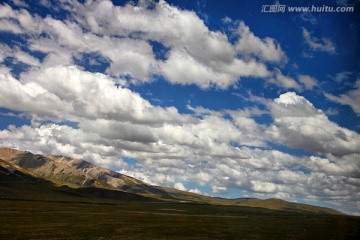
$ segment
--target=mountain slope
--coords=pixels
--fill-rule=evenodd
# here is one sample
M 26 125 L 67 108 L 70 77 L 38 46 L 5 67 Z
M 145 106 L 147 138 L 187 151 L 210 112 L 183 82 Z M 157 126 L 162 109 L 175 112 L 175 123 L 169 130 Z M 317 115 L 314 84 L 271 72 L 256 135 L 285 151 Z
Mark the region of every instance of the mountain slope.
M 0 160 L 0 199 L 43 201 L 80 202 L 87 202 L 92 203 L 96 202 L 109 203 L 111 204 L 118 200 L 133 201 L 145 201 L 149 202 L 158 201 L 157 199 L 153 199 L 122 191 L 91 187 L 72 188 L 67 186 L 58 186 L 50 181 L 40 178 L 28 171 L 1 159 Z
M 44 156 L 30 153 L 30 152 L 6 148 L 0 148 L 0 158 L 25 170 L 37 176 L 48 180 L 58 185 L 66 185 L 70 187 L 94 187 L 115 190 L 123 190 L 132 193 L 140 194 L 146 196 L 161 196 L 166 199 L 172 199 L 173 198 L 160 188 L 154 187 L 136 179 L 107 169 L 99 167 L 83 160 L 59 156 Z
M 145 183 L 139 180 L 114 171 L 97 166 L 86 161 L 80 159 L 76 159 L 60 156 L 47 155 L 47 158 L 52 160 L 56 163 L 63 164 L 72 169 L 75 169 L 82 172 L 82 173 L 92 179 L 95 179 L 96 181 L 104 183 L 109 186 L 110 189 L 115 189 L 143 195 L 150 196 L 163 195 L 167 195 L 167 193 L 161 189 Z
M 332 209 L 303 204 L 293 203 L 278 199 L 268 199 L 264 200 L 258 199 L 227 199 L 205 196 L 197 194 L 164 187 L 153 186 L 136 179 L 95 165 L 80 159 L 76 159 L 60 156 L 45 156 L 33 154 L 29 152 L 6 148 L 0 148 L 0 178 L 0 182 L 4 182 L 4 178 L 9 182 L 17 182 L 21 179 L 19 186 L 33 182 L 43 183 L 47 186 L 49 182 L 55 186 L 68 186 L 61 188 L 69 189 L 79 188 L 75 195 L 85 191 L 88 197 L 90 193 L 95 194 L 105 191 L 102 195 L 115 197 L 116 192 L 134 194 L 137 196 L 148 197 L 161 200 L 180 202 L 189 202 L 221 205 L 255 207 L 277 210 L 306 211 L 310 212 L 332 214 L 343 214 Z M 17 191 L 16 190 L 8 188 L 9 191 Z M 50 191 L 55 191 L 52 187 Z

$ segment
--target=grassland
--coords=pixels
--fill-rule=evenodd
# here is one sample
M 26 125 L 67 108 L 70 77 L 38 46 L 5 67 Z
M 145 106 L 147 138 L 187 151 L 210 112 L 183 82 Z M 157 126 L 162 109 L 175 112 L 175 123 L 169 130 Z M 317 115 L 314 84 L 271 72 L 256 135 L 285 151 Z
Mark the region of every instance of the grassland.
M 102 203 L 97 201 L 89 202 L 39 201 L 1 199 L 0 204 L 0 239 L 134 239 L 327 239 L 359 239 L 360 233 L 360 218 L 345 216 L 325 215 L 310 213 L 302 213 L 287 211 L 276 211 L 257 208 L 230 206 L 221 206 L 181 203 L 130 201 L 118 201 Z

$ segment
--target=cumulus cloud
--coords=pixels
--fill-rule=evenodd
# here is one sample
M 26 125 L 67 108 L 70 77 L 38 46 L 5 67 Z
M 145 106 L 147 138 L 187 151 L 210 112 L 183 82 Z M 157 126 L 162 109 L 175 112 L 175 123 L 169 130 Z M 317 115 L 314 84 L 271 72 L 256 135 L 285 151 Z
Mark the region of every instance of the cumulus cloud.
M 163 74 L 169 82 L 181 84 L 195 84 L 203 88 L 215 87 L 226 88 L 234 84 L 242 77 L 255 77 L 264 78 L 270 75 L 266 65 L 260 61 L 271 61 L 278 62 L 284 59 L 285 55 L 278 44 L 275 44 L 273 39 L 268 38 L 261 40 L 252 33 L 245 24 L 241 23 L 242 28 L 247 29 L 239 38 L 250 43 L 254 39 L 261 44 L 259 48 L 236 47 L 231 44 L 225 34 L 209 30 L 202 20 L 192 11 L 181 10 L 160 0 L 151 10 L 141 1 L 137 6 L 129 4 L 122 7 L 113 5 L 112 1 L 93 1 L 83 5 L 77 2 L 71 2 L 67 8 L 72 12 L 74 21 L 67 20 L 61 21 L 48 16 L 42 19 L 38 16 L 32 16 L 25 10 L 14 10 L 8 5 L 1 5 L 0 20 L 9 22 L 1 26 L 15 33 L 27 33 L 38 34 L 37 37 L 28 39 L 31 50 L 46 53 L 45 64 L 54 66 L 61 63 L 73 64 L 72 58 L 79 53 L 98 53 L 110 62 L 106 72 L 119 77 L 124 76 L 130 76 L 134 82 L 150 82 L 152 74 Z M 170 50 L 165 60 L 156 59 L 153 48 L 149 41 L 156 41 Z M 46 31 L 46 36 L 39 35 Z M 239 54 L 246 58 L 238 58 Z
M 230 65 L 223 62 L 216 66 L 212 67 L 199 62 L 185 51 L 172 50 L 167 60 L 160 64 L 161 70 L 170 82 L 184 84 L 192 84 L 194 82 L 202 88 L 207 88 L 211 86 L 217 86 L 221 88 L 225 88 L 236 83 L 240 77 L 265 77 L 269 75 L 269 72 L 264 64 L 257 62 L 253 60 L 246 62 L 240 59 L 234 59 Z
M 58 54 L 66 56 L 68 64 L 73 63 L 72 59 L 76 53 L 94 53 L 99 54 L 110 62 L 107 72 L 115 76 L 120 76 L 129 75 L 137 81 L 149 81 L 150 74 L 156 71 L 157 65 L 152 48 L 149 43 L 140 39 L 122 38 L 115 38 L 98 36 L 92 33 L 85 33 L 79 25 L 73 22 L 65 22 L 48 17 L 42 20 L 47 32 L 52 38 L 44 38 L 30 39 L 30 49 L 34 51 L 40 51 L 49 54 L 45 62 L 46 65 L 56 65 L 60 63 L 62 59 L 56 61 L 50 57 L 54 55 L 54 51 Z
M 45 119 L 50 116 L 59 120 L 68 120 L 77 121 L 81 118 L 95 119 L 100 118 L 122 121 L 130 121 L 136 123 L 142 123 L 153 124 L 167 122 L 174 122 L 191 121 L 191 116 L 180 115 L 174 107 L 163 108 L 154 106 L 144 99 L 138 94 L 120 86 L 116 86 L 113 80 L 109 76 L 99 73 L 92 73 L 81 70 L 75 66 L 58 66 L 37 70 L 31 71 L 23 75 L 24 81 L 19 81 L 9 74 L 0 74 L 0 80 L 2 85 L 7 87 L 1 89 L 1 106 L 19 111 L 28 112 L 41 119 Z M 37 105 L 32 103 L 36 101 Z
M 255 35 L 251 32 L 249 27 L 245 25 L 244 21 L 240 23 L 236 33 L 239 35 L 239 39 L 235 46 L 235 48 L 240 55 L 250 56 L 254 56 L 259 58 L 265 61 L 272 62 L 276 62 L 287 61 L 287 58 L 280 45 L 276 43 L 274 39 L 270 38 L 261 39 Z
M 18 111 L 34 113 L 34 117 L 38 115 L 46 116 L 46 118 L 55 118 L 62 115 L 67 112 L 71 111 L 71 107 L 69 103 L 63 102 L 55 95 L 49 92 L 40 85 L 36 83 L 22 83 L 16 79 L 9 73 L 0 73 L 0 82 L 2 86 L 1 91 L 0 97 L 1 101 L 0 106 L 10 109 Z M 32 104 L 36 99 L 36 104 Z
M 272 115 L 276 124 L 268 129 L 270 134 L 274 140 L 291 147 L 312 151 L 324 153 L 330 153 L 339 156 L 354 153 L 359 153 L 360 145 L 360 135 L 355 132 L 339 126 L 335 123 L 330 121 L 322 111 L 315 108 L 309 101 L 293 92 L 288 92 L 281 95 L 270 105 Z
M 200 62 L 207 64 L 211 61 L 223 61 L 229 63 L 233 60 L 233 53 L 231 44 L 227 40 L 227 36 L 217 32 L 210 31 L 204 23 L 193 11 L 181 10 L 161 0 L 150 10 L 144 2 L 140 2 L 139 6 L 128 4 L 123 7 L 114 6 L 111 1 L 94 1 L 85 5 L 77 5 L 74 9 L 74 13 L 80 22 L 91 28 L 93 32 L 112 35 L 124 36 L 128 36 L 138 31 L 140 37 L 146 39 L 151 39 L 162 43 L 169 47 L 186 48 L 192 56 Z M 197 44 L 202 41 L 201 47 Z
M 352 204 L 357 197 L 354 193 L 359 183 L 358 178 L 360 171 L 358 161 L 359 154 L 351 154 L 339 157 L 330 154 L 325 157 L 314 156 L 304 157 L 297 157 L 280 151 L 255 148 L 229 146 L 223 149 L 223 155 L 213 153 L 211 149 L 200 152 L 201 146 L 186 146 L 180 143 L 168 142 L 164 138 L 155 143 L 138 143 L 138 149 L 132 148 L 136 145 L 126 145 L 124 140 L 100 135 L 93 131 L 73 128 L 69 126 L 54 124 L 45 124 L 38 127 L 30 126 L 15 127 L 11 125 L 8 129 L 0 131 L 0 145 L 31 150 L 35 152 L 68 155 L 89 160 L 104 167 L 121 168 L 121 173 L 133 176 L 152 184 L 175 187 L 179 189 L 185 189 L 182 182 L 191 182 L 200 186 L 210 186 L 214 194 L 224 194 L 231 188 L 239 189 L 249 196 L 266 198 L 275 196 L 290 199 L 299 198 L 310 201 L 315 201 L 319 199 L 330 204 L 335 198 L 340 198 L 348 204 Z M 121 159 L 127 157 L 138 159 L 136 165 L 128 165 Z M 237 149 L 240 155 L 225 154 L 232 149 Z M 200 193 L 196 188 L 188 191 Z M 220 146 L 225 144 L 220 142 L 214 143 Z M 342 199 L 345 194 L 348 199 Z
M 234 148 L 229 147 L 229 144 L 234 143 L 241 145 L 252 146 L 264 146 L 264 139 L 257 134 L 261 131 L 261 126 L 257 125 L 253 119 L 244 117 L 235 117 L 232 121 L 224 119 L 223 117 L 214 116 L 210 115 L 205 117 L 196 124 L 188 124 L 180 126 L 166 125 L 162 128 L 155 129 L 154 131 L 159 138 L 164 140 L 169 143 L 173 143 L 188 146 L 197 149 L 199 149 L 200 153 L 205 154 L 201 151 L 206 151 L 209 155 L 226 156 L 236 156 L 241 157 L 241 152 Z
M 338 158 L 337 158 L 332 155 L 330 155 L 326 158 L 317 157 L 313 156 L 309 157 L 309 161 L 306 164 L 307 167 L 313 171 L 316 172 L 328 173 L 328 174 L 336 176 L 345 176 L 357 178 L 359 177 L 360 169 L 360 163 L 358 160 L 360 156 L 359 154 L 351 154 Z

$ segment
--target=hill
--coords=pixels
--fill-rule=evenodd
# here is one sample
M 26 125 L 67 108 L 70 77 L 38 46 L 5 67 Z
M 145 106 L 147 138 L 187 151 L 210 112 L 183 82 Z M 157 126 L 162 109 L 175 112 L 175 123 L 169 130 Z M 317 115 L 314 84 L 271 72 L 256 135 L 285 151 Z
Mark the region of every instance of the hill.
M 1 196 L 7 198 L 29 198 L 34 199 L 73 200 L 96 199 L 100 198 L 101 200 L 132 199 L 146 201 L 155 201 L 183 202 L 230 206 L 241 206 L 252 207 L 276 210 L 297 211 L 302 211 L 327 214 L 343 214 L 332 209 L 309 205 L 290 202 L 279 199 L 226 199 L 206 196 L 165 187 L 153 186 L 131 177 L 95 165 L 86 161 L 62 156 L 55 156 L 51 155 L 47 156 L 40 155 L 29 152 L 6 148 L 0 148 L 0 185 Z

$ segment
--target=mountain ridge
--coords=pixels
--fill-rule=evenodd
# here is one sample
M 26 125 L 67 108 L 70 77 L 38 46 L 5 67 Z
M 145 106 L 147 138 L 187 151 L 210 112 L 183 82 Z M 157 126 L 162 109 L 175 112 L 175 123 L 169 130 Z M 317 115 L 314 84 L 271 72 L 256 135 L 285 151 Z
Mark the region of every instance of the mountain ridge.
M 280 199 L 273 198 L 264 200 L 260 199 L 249 199 L 245 198 L 231 199 L 227 199 L 215 197 L 210 197 L 166 187 L 153 186 L 137 179 L 105 168 L 100 167 L 84 160 L 55 155 L 46 155 L 34 154 L 28 151 L 24 151 L 8 148 L 0 147 L 0 166 L 4 175 L 6 162 L 9 168 L 35 178 L 50 182 L 58 187 L 65 186 L 74 189 L 80 189 L 80 192 L 87 188 L 89 192 L 96 193 L 96 189 L 103 190 L 104 194 L 108 194 L 116 196 L 116 192 L 134 194 L 143 197 L 162 201 L 199 203 L 204 204 L 238 206 L 253 207 L 276 210 L 281 210 L 302 211 L 327 214 L 344 214 L 333 209 L 298 203 L 290 202 Z M 113 194 L 106 191 L 113 191 Z

